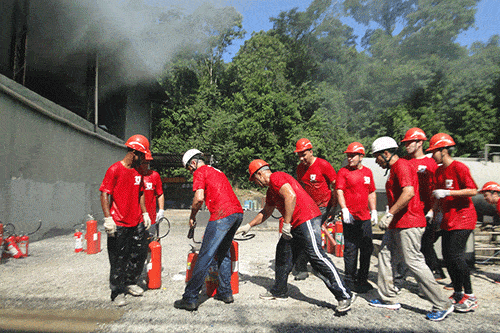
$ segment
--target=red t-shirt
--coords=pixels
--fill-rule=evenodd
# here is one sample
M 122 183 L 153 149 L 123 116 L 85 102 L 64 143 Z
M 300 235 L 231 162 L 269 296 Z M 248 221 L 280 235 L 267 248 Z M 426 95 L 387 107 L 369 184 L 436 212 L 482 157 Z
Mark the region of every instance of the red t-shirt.
M 302 185 L 306 191 L 316 203 L 317 207 L 326 207 L 331 197 L 331 191 L 329 187 L 330 183 L 335 182 L 336 178 L 336 172 L 329 162 L 321 158 L 317 157 L 313 164 L 307 168 L 303 163 L 300 163 L 297 168 L 297 179 Z
M 404 187 L 413 186 L 415 194 L 406 206 L 393 216 L 394 217 L 389 227 L 390 229 L 401 228 L 422 227 L 426 227 L 426 221 L 423 209 L 423 205 L 420 200 L 418 178 L 415 166 L 407 160 L 400 157 L 390 168 L 390 176 L 386 183 L 386 192 L 388 199 L 389 207 L 392 207 L 401 195 Z
M 156 224 L 156 215 L 157 197 L 162 195 L 163 193 L 161 178 L 157 171 L 149 170 L 147 174 L 143 176 L 145 202 L 147 211 L 148 212 L 152 222 L 152 224 Z
M 417 169 L 418 178 L 419 182 L 419 187 L 420 199 L 424 206 L 424 213 L 428 212 L 432 208 L 433 202 L 433 197 L 432 192 L 435 188 L 435 173 L 438 167 L 434 159 L 426 156 L 424 158 L 418 159 L 414 158 L 408 160 L 413 163 Z
M 500 199 L 497 203 L 496 207 L 497 211 L 497 213 L 500 217 Z
M 285 211 L 284 199 L 280 196 L 279 192 L 282 186 L 289 183 L 296 195 L 296 203 L 291 222 L 292 228 L 294 228 L 311 219 L 321 215 L 321 212 L 314 201 L 301 186 L 298 181 L 288 174 L 283 172 L 275 172 L 271 174 L 269 187 L 266 194 L 266 202 L 268 205 L 275 206 L 283 216 Z
M 142 213 L 139 202 L 139 196 L 142 183 L 142 177 L 135 168 L 128 169 L 122 165 L 121 160 L 108 168 L 99 190 L 112 195 L 110 212 L 115 222 L 118 226 L 133 227 L 138 225 L 142 220 Z
M 363 166 L 360 170 L 357 167 L 353 169 L 346 167 L 340 169 L 337 175 L 336 189 L 343 191 L 345 201 L 348 209 L 355 220 L 370 220 L 370 213 L 368 205 L 368 195 L 376 190 L 372 172 L 369 168 Z
M 204 189 L 204 202 L 211 214 L 210 221 L 218 220 L 236 213 L 243 213 L 243 209 L 228 180 L 224 173 L 217 169 L 207 165 L 203 165 L 196 170 L 193 174 L 193 191 L 200 189 Z
M 440 227 L 444 230 L 470 230 L 474 229 L 477 222 L 477 216 L 475 208 L 470 197 L 460 197 L 448 196 L 442 199 L 441 198 L 439 203 L 443 213 L 443 221 Z M 467 166 L 459 161 L 454 161 L 447 167 L 439 166 L 436 172 L 436 189 L 460 190 L 461 189 L 477 189 L 477 185 L 473 179 Z

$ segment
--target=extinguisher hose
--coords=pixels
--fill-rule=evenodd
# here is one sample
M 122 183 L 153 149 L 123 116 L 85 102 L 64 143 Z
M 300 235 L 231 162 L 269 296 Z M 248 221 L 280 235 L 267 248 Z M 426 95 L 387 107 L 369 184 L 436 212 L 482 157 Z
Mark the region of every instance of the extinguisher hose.
M 162 217 L 157 223 L 158 223 L 157 230 L 157 238 L 160 239 L 164 238 L 165 237 L 169 234 L 171 227 L 170 222 L 166 217 Z M 160 224 L 162 225 L 162 229 L 166 229 L 166 230 L 162 236 L 159 235 Z
M 234 237 L 234 240 L 237 241 L 244 241 L 249 240 L 255 237 L 256 235 L 257 234 L 252 234 L 246 233 L 246 234 L 239 237 Z
M 12 223 L 8 223 L 4 225 L 4 234 L 8 235 L 9 236 L 13 235 L 15 231 L 15 227 Z M 8 230 L 9 227 L 13 230 L 11 231 Z
M 29 236 L 33 235 L 34 234 L 39 231 L 42 225 L 42 220 L 39 220 L 39 224 L 37 228 L 33 232 L 26 234 Z

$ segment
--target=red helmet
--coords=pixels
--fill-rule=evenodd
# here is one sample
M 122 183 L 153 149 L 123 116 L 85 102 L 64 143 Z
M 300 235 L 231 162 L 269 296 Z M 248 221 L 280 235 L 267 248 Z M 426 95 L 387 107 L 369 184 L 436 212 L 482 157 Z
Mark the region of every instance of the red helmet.
M 298 140 L 296 144 L 296 149 L 294 152 L 296 153 L 304 151 L 313 148 L 312 144 L 309 139 L 304 138 L 302 138 Z
M 500 185 L 497 183 L 492 181 L 488 181 L 490 182 L 485 183 L 482 188 L 479 192 L 482 193 L 488 191 L 493 191 L 500 192 Z
M 125 144 L 126 146 L 130 148 L 146 154 L 149 149 L 149 142 L 147 138 L 145 136 L 137 134 L 130 137 Z
M 401 141 L 401 142 L 416 141 L 425 141 L 428 139 L 427 138 L 424 131 L 419 128 L 411 128 L 406 132 L 405 136 Z
M 148 161 L 152 161 L 153 159 L 151 151 L 148 150 L 145 155 L 145 160 Z
M 345 152 L 343 152 L 347 154 L 349 153 L 356 154 L 360 154 L 365 155 L 365 151 L 364 147 L 361 143 L 357 142 L 351 142 L 353 143 L 349 144 Z
M 431 152 L 440 148 L 455 146 L 455 142 L 451 136 L 445 133 L 438 133 L 433 136 L 430 140 L 429 148 L 425 150 L 427 151 L 425 152 Z
M 254 159 L 249 165 L 249 175 L 250 173 L 249 180 L 251 181 L 254 174 L 256 172 L 260 169 L 265 166 L 269 166 L 269 164 L 263 160 L 261 159 Z

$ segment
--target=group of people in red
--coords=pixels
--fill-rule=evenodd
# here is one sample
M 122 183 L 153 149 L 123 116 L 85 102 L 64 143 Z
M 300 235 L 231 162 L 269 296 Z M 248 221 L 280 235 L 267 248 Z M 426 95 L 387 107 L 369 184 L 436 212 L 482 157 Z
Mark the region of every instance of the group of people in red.
M 183 156 L 183 166 L 193 174 L 193 188 L 194 194 L 189 225 L 195 226 L 197 213 L 204 202 L 211 214 L 192 276 L 186 287 L 182 298 L 174 303 L 174 307 L 190 311 L 197 310 L 199 294 L 209 267 L 216 257 L 219 273 L 219 286 L 215 298 L 228 304 L 234 302 L 230 284 L 231 267 L 230 248 L 234 234 L 247 234 L 252 227 L 266 221 L 276 208 L 283 216 L 280 240 L 276 247 L 275 274 L 274 285 L 259 297 L 270 300 L 286 300 L 288 292 L 287 280 L 295 265 L 296 279 L 306 279 L 308 261 L 338 302 L 335 312 L 344 313 L 350 310 L 357 293 L 365 293 L 373 289 L 368 277 L 373 246 L 372 226 L 376 225 L 385 232 L 378 256 L 378 297 L 369 301 L 372 306 L 395 310 L 402 306 L 395 300 L 400 291 L 394 283 L 394 278 L 402 269 L 412 273 L 426 299 L 432 303 L 432 309 L 426 316 L 429 320 L 441 321 L 453 311 L 468 312 L 479 307 L 472 289 L 469 268 L 465 259 L 466 242 L 476 223 L 477 217 L 471 198 L 479 192 L 468 168 L 451 157 L 456 144 L 448 134 L 440 133 L 433 136 L 426 151 L 432 154 L 432 159 L 424 154 L 423 145 L 428 138 L 420 128 L 409 129 L 403 140 L 408 155 L 402 158 L 398 154 L 399 144 L 391 137 L 380 137 L 373 142 L 371 152 L 379 166 L 391 172 L 385 185 L 388 204 L 385 214 L 379 219 L 376 204 L 375 186 L 372 171 L 361 163 L 366 153 L 362 143 L 353 142 L 346 148 L 347 165 L 337 172 L 325 159 L 314 156 L 312 143 L 306 138 L 298 140 L 295 152 L 300 160 L 295 178 L 284 172 L 271 170 L 271 166 L 264 160 L 256 159 L 249 164 L 249 180 L 267 189 L 264 207 L 249 224 L 242 225 L 243 210 L 224 172 L 205 164 L 203 153 L 196 149 L 189 149 Z M 163 213 L 163 200 L 156 218 L 156 200 L 164 198 L 160 182 L 154 181 L 155 185 L 146 185 L 150 170 L 140 165 L 152 159 L 147 139 L 142 136 L 133 136 L 125 143 L 129 150 L 123 160 L 112 165 L 107 172 L 100 189 L 108 241 L 111 299 L 125 304 L 124 294 L 139 296 L 144 292 L 137 284 L 145 259 L 147 243 L 146 231 Z M 321 246 L 321 229 L 330 212 L 339 204 L 344 228 L 344 278 Z M 443 258 L 455 292 L 448 298 L 436 280 L 445 277 L 433 248 L 437 232 L 441 233 Z M 496 204 L 500 214 L 500 185 L 488 181 L 481 191 L 488 202 Z

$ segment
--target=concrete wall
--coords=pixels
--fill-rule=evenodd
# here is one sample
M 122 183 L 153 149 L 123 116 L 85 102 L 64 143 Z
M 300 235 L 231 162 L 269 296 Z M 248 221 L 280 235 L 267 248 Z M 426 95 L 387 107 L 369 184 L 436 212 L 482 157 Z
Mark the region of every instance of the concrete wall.
M 95 131 L 92 124 L 67 110 L 49 101 L 0 74 L 0 221 L 5 224 L 10 222 L 16 226 L 16 233 L 28 233 L 35 229 L 40 219 L 43 223 L 41 230 L 31 237 L 35 240 L 58 234 L 70 232 L 75 224 L 85 222 L 87 214 L 93 214 L 96 219 L 102 219 L 98 188 L 108 167 L 113 163 L 122 159 L 126 151 L 123 141 L 99 129 Z M 146 124 L 141 128 L 135 126 L 134 131 L 148 136 L 150 126 Z

